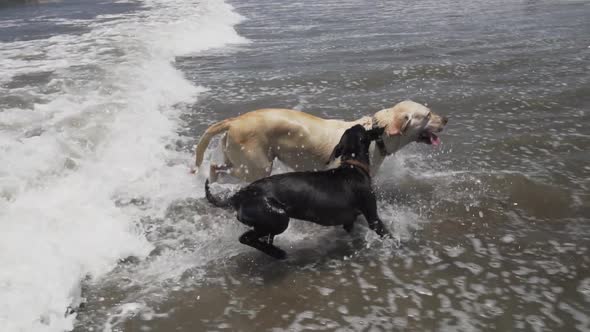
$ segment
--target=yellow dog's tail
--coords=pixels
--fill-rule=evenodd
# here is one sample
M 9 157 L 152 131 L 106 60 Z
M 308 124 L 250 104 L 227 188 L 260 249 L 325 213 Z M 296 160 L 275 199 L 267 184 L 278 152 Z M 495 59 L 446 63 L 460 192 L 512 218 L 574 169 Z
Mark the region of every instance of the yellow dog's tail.
M 195 172 L 199 168 L 203 160 L 205 152 L 207 148 L 212 137 L 228 130 L 233 118 L 229 118 L 212 125 L 206 130 L 196 147 L 195 152 Z

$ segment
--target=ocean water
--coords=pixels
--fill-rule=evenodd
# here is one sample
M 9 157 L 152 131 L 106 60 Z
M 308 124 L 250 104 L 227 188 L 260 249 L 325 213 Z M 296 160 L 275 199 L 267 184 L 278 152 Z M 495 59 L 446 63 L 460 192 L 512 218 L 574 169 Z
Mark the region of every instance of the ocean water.
M 7 6 L 1 8 L 0 59 L 0 148 L 2 159 L 0 170 L 0 266 L 0 331 L 59 331 L 72 329 L 75 315 L 66 315 L 66 307 L 77 305 L 81 299 L 81 283 L 88 278 L 99 279 L 118 265 L 118 260 L 131 255 L 145 258 L 155 246 L 146 237 L 141 218 L 159 216 L 172 201 L 197 195 L 186 170 L 190 156 L 167 148 L 177 139 L 178 117 L 187 105 L 194 102 L 205 88 L 191 82 L 174 65 L 175 57 L 229 44 L 238 44 L 247 41 L 235 32 L 233 25 L 243 19 L 222 1 L 168 1 L 122 2 L 66 1 L 57 3 Z M 141 206 L 129 203 L 142 200 Z
M 370 331 L 590 331 L 590 189 L 590 3 L 586 1 L 427 1 L 300 1 L 281 3 L 265 0 L 192 0 L 114 1 L 1 1 L 0 5 L 0 331 L 279 331 L 283 330 Z M 189 175 L 194 145 L 208 124 L 261 107 L 289 107 L 330 118 L 356 119 L 406 99 L 413 99 L 450 118 L 439 148 L 414 143 L 388 159 L 375 180 L 380 215 L 395 237 L 383 241 L 361 225 L 350 235 L 341 230 L 295 221 L 274 243 L 286 250 L 290 258 L 280 263 L 236 241 L 245 229 L 230 212 L 211 207 L 203 197 L 203 177 Z M 206 162 L 218 157 L 213 143 Z

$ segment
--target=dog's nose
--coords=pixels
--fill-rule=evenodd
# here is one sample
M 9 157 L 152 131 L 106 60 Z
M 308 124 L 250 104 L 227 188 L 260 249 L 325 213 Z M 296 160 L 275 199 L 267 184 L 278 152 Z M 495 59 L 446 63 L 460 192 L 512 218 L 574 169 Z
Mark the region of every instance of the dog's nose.
M 443 115 L 442 120 L 443 125 L 446 125 L 448 122 L 448 117 L 444 116 Z

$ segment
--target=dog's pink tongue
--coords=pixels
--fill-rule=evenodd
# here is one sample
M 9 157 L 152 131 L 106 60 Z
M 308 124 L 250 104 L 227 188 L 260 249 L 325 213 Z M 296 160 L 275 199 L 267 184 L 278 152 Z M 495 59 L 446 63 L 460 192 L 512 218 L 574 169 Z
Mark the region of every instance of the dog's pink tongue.
M 431 135 L 430 138 L 431 144 L 435 146 L 438 146 L 441 142 L 440 138 L 435 135 Z

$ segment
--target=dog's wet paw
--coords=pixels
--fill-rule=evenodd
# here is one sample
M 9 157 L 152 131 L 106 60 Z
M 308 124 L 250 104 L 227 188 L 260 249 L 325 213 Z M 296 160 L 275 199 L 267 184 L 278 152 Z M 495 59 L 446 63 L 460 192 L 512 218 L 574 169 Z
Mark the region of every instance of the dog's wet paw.
M 354 223 L 349 223 L 351 224 L 347 224 L 343 225 L 343 229 L 348 233 L 351 233 L 353 231 L 354 227 Z
M 267 253 L 271 256 L 276 259 L 283 260 L 287 258 L 287 255 L 285 251 L 276 247 L 272 248 L 270 248 L 270 249 Z
M 381 235 L 380 233 L 381 238 L 385 240 L 386 239 L 393 239 L 393 235 L 388 231 L 384 231 Z

